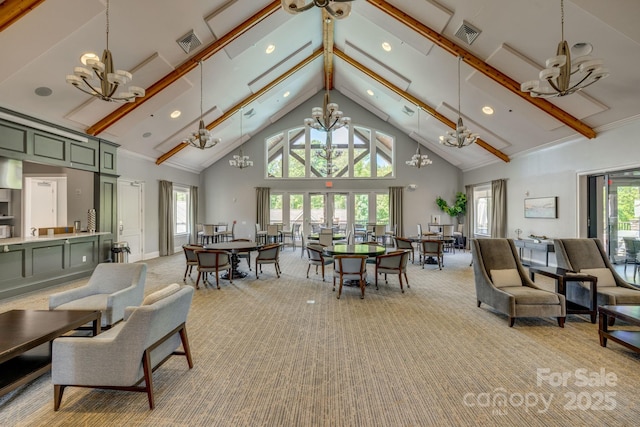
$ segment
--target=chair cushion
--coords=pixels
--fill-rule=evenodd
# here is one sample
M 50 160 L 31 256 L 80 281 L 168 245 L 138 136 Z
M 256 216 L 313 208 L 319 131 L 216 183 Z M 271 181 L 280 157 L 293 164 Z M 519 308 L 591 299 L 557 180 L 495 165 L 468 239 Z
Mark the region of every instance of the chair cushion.
M 146 296 L 143 301 L 141 305 L 151 305 L 175 293 L 180 289 L 180 285 L 176 283 L 173 283 L 160 290 L 154 292 Z
M 552 292 L 546 291 L 525 286 L 517 285 L 519 286 L 506 286 L 501 288 L 501 290 L 514 296 L 517 304 L 526 305 L 550 305 L 561 304 L 558 295 Z
M 581 269 L 580 272 L 593 276 L 597 277 L 597 288 L 600 289 L 604 287 L 616 287 L 617 285 L 614 276 L 608 268 L 593 268 L 589 269 Z
M 110 294 L 94 294 L 86 297 L 80 298 L 58 306 L 57 305 L 56 310 L 101 310 L 103 311 L 107 309 L 107 300 Z
M 521 278 L 517 269 L 500 269 L 498 270 L 491 270 L 490 273 L 492 281 L 495 286 L 499 288 L 507 287 L 522 286 L 522 282 Z
M 615 304 L 619 304 L 623 305 L 627 304 L 634 305 L 640 305 L 640 291 L 624 287 L 616 286 L 618 287 L 607 287 L 604 289 L 600 289 L 598 280 L 598 293 L 599 293 L 615 297 Z

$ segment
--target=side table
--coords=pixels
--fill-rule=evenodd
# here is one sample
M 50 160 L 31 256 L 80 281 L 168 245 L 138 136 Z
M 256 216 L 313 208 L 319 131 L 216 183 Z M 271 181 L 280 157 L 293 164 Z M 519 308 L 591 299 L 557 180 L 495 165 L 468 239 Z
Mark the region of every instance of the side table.
M 573 272 L 567 269 L 550 267 L 529 267 L 530 278 L 533 282 L 535 274 L 539 274 L 556 280 L 556 292 L 566 297 L 566 281 L 575 281 L 588 282 L 590 285 L 590 290 L 591 302 L 590 307 L 584 307 L 567 300 L 567 305 L 566 310 L 567 314 L 590 314 L 591 323 L 596 323 L 597 313 L 597 277 L 586 274 Z
M 598 310 L 600 315 L 599 330 L 600 345 L 606 348 L 607 338 L 640 354 L 640 331 L 634 330 L 608 330 L 610 319 L 620 319 L 634 326 L 640 326 L 640 306 L 624 306 L 607 305 L 600 306 Z

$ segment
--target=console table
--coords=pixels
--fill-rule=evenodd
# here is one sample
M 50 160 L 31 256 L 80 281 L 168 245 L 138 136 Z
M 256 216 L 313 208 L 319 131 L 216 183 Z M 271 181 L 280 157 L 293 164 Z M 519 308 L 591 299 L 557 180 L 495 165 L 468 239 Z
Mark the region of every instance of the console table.
M 519 255 L 523 265 L 529 265 L 533 262 L 532 260 L 534 251 L 543 252 L 545 253 L 545 265 L 548 266 L 549 264 L 549 252 L 555 252 L 554 245 L 553 241 L 548 240 L 544 240 L 540 241 L 531 239 L 513 239 L 515 246 L 519 248 Z M 525 263 L 523 256 L 523 250 L 527 248 L 530 252 L 529 262 Z

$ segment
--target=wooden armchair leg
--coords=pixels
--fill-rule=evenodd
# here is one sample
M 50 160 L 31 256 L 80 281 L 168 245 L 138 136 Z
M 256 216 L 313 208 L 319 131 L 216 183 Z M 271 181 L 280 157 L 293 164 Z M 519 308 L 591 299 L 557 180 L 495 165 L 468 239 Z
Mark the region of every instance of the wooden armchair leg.
M 186 358 L 188 363 L 189 369 L 193 369 L 193 363 L 189 344 L 186 329 L 186 325 L 182 327 L 179 332 L 182 344 Z
M 152 373 L 151 358 L 150 356 L 151 352 L 148 348 L 144 353 L 143 358 L 143 367 L 145 386 L 147 393 L 149 404 L 150 409 L 154 409 L 154 398 L 153 394 Z
M 557 319 L 559 327 L 564 328 L 564 325 L 566 317 L 558 317 Z
M 54 411 L 58 411 L 60 406 L 65 386 L 63 385 L 54 385 Z

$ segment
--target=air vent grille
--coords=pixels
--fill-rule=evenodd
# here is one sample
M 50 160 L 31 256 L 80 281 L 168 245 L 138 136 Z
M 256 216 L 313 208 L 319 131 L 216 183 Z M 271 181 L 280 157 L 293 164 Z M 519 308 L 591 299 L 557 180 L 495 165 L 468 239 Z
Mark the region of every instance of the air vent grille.
M 480 35 L 481 31 L 464 20 L 463 23 L 456 32 L 455 36 L 463 41 L 469 45 L 471 45 L 479 35 Z
M 202 44 L 202 43 L 195 34 L 193 30 L 192 30 L 180 38 L 176 41 L 179 45 L 184 51 L 184 52 L 188 54 L 195 50 L 199 46 Z

